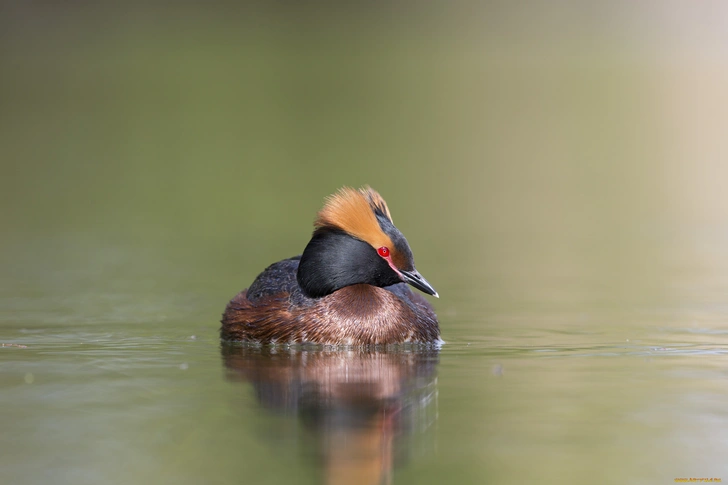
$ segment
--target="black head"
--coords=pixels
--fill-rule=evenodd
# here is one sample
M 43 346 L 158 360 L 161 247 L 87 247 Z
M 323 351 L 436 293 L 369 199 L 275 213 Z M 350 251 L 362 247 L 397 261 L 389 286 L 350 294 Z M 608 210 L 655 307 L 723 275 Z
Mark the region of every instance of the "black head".
M 297 275 L 299 285 L 309 297 L 319 297 L 327 295 L 341 288 L 356 284 L 368 284 L 380 287 L 406 282 L 428 294 L 437 296 L 436 292 L 416 270 L 412 253 L 406 238 L 393 224 L 386 204 L 377 193 L 370 189 L 359 190 L 343 189 L 340 193 L 330 198 L 316 222 L 317 229 L 302 255 Z
M 369 244 L 353 237 L 341 230 L 325 228 L 319 228 L 314 234 L 303 253 L 299 265 L 297 276 L 299 284 L 308 297 L 321 297 L 347 286 L 364 283 L 382 287 L 398 283 L 403 281 L 389 266 L 386 260 L 379 256 L 378 252 Z

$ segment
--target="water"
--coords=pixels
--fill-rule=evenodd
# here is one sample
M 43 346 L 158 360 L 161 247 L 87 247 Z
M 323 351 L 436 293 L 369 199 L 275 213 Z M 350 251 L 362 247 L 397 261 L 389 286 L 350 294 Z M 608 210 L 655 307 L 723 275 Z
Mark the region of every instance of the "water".
M 728 410 L 728 205 L 723 188 L 728 76 L 722 17 L 703 5 L 686 12 L 660 3 L 635 11 L 617 5 L 600 11 L 564 6 L 534 12 L 490 6 L 481 11 L 370 7 L 234 10 L 223 6 L 133 9 L 17 7 L 2 16 L 0 92 L 6 93 L 0 119 L 0 474 L 7 484 L 190 483 L 675 483 L 675 478 L 728 478 Z M 417 349 L 383 352 L 243 348 L 219 343 L 219 318 L 227 301 L 269 263 L 302 252 L 323 197 L 341 186 L 367 183 L 381 191 L 413 249 L 418 268 L 440 293 L 436 308 L 446 344 L 438 351 Z
M 726 305 L 696 297 L 716 290 L 715 277 L 724 289 L 723 270 L 692 275 L 690 288 L 649 304 L 613 297 L 609 302 L 562 303 L 580 292 L 563 284 L 524 296 L 448 297 L 455 289 L 440 286 L 444 298 L 436 301 L 446 344 L 437 352 L 413 349 L 400 352 L 327 351 L 280 349 L 274 351 L 220 345 L 216 313 L 202 310 L 187 295 L 171 296 L 163 290 L 136 296 L 131 289 L 99 294 L 77 282 L 56 298 L 42 288 L 21 298 L 7 281 L 3 301 L 1 399 L 3 422 L 1 466 L 5 483 L 184 483 L 253 481 L 257 483 L 439 483 L 445 480 L 582 483 L 597 475 L 601 483 L 653 483 L 686 476 L 725 476 L 726 424 L 728 333 L 722 323 Z M 469 290 L 488 293 L 489 275 Z M 226 298 L 208 300 L 222 309 Z

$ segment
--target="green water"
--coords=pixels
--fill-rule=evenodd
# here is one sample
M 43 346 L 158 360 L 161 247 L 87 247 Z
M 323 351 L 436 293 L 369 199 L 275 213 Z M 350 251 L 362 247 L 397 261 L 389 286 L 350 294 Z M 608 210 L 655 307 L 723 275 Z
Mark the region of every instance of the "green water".
M 372 5 L 242 8 L 187 5 L 176 8 L 7 7 L 0 24 L 0 482 L 9 484 L 190 483 L 675 483 L 675 478 L 728 478 L 728 201 L 724 191 L 728 64 L 720 15 L 699 6 L 689 15 L 659 4 L 632 12 L 627 7 L 523 9 L 513 7 Z M 257 350 L 220 346 L 217 323 L 227 301 L 271 262 L 302 252 L 323 198 L 345 184 L 379 189 L 412 248 L 420 271 L 442 296 L 434 302 L 446 343 L 438 352 L 411 350 L 396 352 Z

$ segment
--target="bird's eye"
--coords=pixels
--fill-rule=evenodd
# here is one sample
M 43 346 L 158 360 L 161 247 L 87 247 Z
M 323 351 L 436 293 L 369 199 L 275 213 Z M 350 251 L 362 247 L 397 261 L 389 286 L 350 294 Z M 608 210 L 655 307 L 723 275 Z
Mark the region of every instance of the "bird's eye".
M 385 247 L 381 247 L 378 249 L 378 253 L 381 257 L 386 258 L 390 255 L 390 251 L 389 248 Z

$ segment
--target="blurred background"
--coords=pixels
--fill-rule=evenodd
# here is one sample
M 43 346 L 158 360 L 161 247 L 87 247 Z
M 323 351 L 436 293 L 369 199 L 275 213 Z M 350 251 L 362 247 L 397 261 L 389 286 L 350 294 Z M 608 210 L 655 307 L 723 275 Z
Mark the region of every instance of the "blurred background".
M 404 480 L 482 479 L 563 480 L 567 470 L 579 484 L 609 464 L 613 483 L 655 483 L 684 475 L 728 477 L 724 463 L 727 416 L 716 404 L 725 400 L 728 303 L 728 6 L 722 2 L 269 2 L 155 2 L 147 3 L 0 2 L 0 342 L 29 348 L 0 348 L 6 371 L 0 375 L 7 412 L 0 462 L 16 483 L 44 481 L 46 471 L 31 470 L 21 443 L 33 450 L 42 470 L 77 470 L 72 483 L 142 481 L 158 472 L 154 451 L 122 456 L 148 468 L 124 469 L 106 466 L 118 444 L 73 451 L 65 462 L 53 457 L 52 446 L 38 449 L 37 430 L 93 444 L 94 434 L 72 434 L 86 425 L 48 408 L 52 393 L 38 384 L 71 380 L 87 391 L 104 392 L 111 349 L 128 376 L 156 372 L 136 351 L 153 339 L 147 357 L 185 354 L 171 343 L 195 335 L 200 367 L 220 378 L 216 331 L 224 304 L 270 263 L 302 252 L 324 197 L 340 187 L 370 184 L 387 199 L 394 221 L 410 241 L 420 271 L 442 295 L 435 304 L 447 343 L 440 358 L 439 453 L 403 469 Z M 78 378 L 78 344 L 100 345 L 82 364 L 103 382 Z M 278 464 L 271 448 L 239 445 L 262 463 Z M 563 395 L 592 396 L 573 414 Z M 645 370 L 656 349 L 678 353 Z M 281 471 L 270 480 L 301 478 L 297 467 Z M 552 352 L 561 358 L 534 362 L 532 351 Z M 705 392 L 686 401 L 672 393 L 677 389 Z M 235 456 L 216 473 L 233 478 Z M 130 423 L 122 419 L 107 426 L 112 436 Z M 189 356 L 166 362 L 173 370 L 195 359 Z M 578 466 L 556 459 L 548 450 L 576 458 Z M 542 415 L 552 396 L 556 422 Z M 142 398 L 124 392 L 127 411 Z M 631 433 L 613 431 L 629 415 Z M 189 447 L 182 456 L 197 456 L 205 451 Z M 676 443 L 696 446 L 688 456 Z

